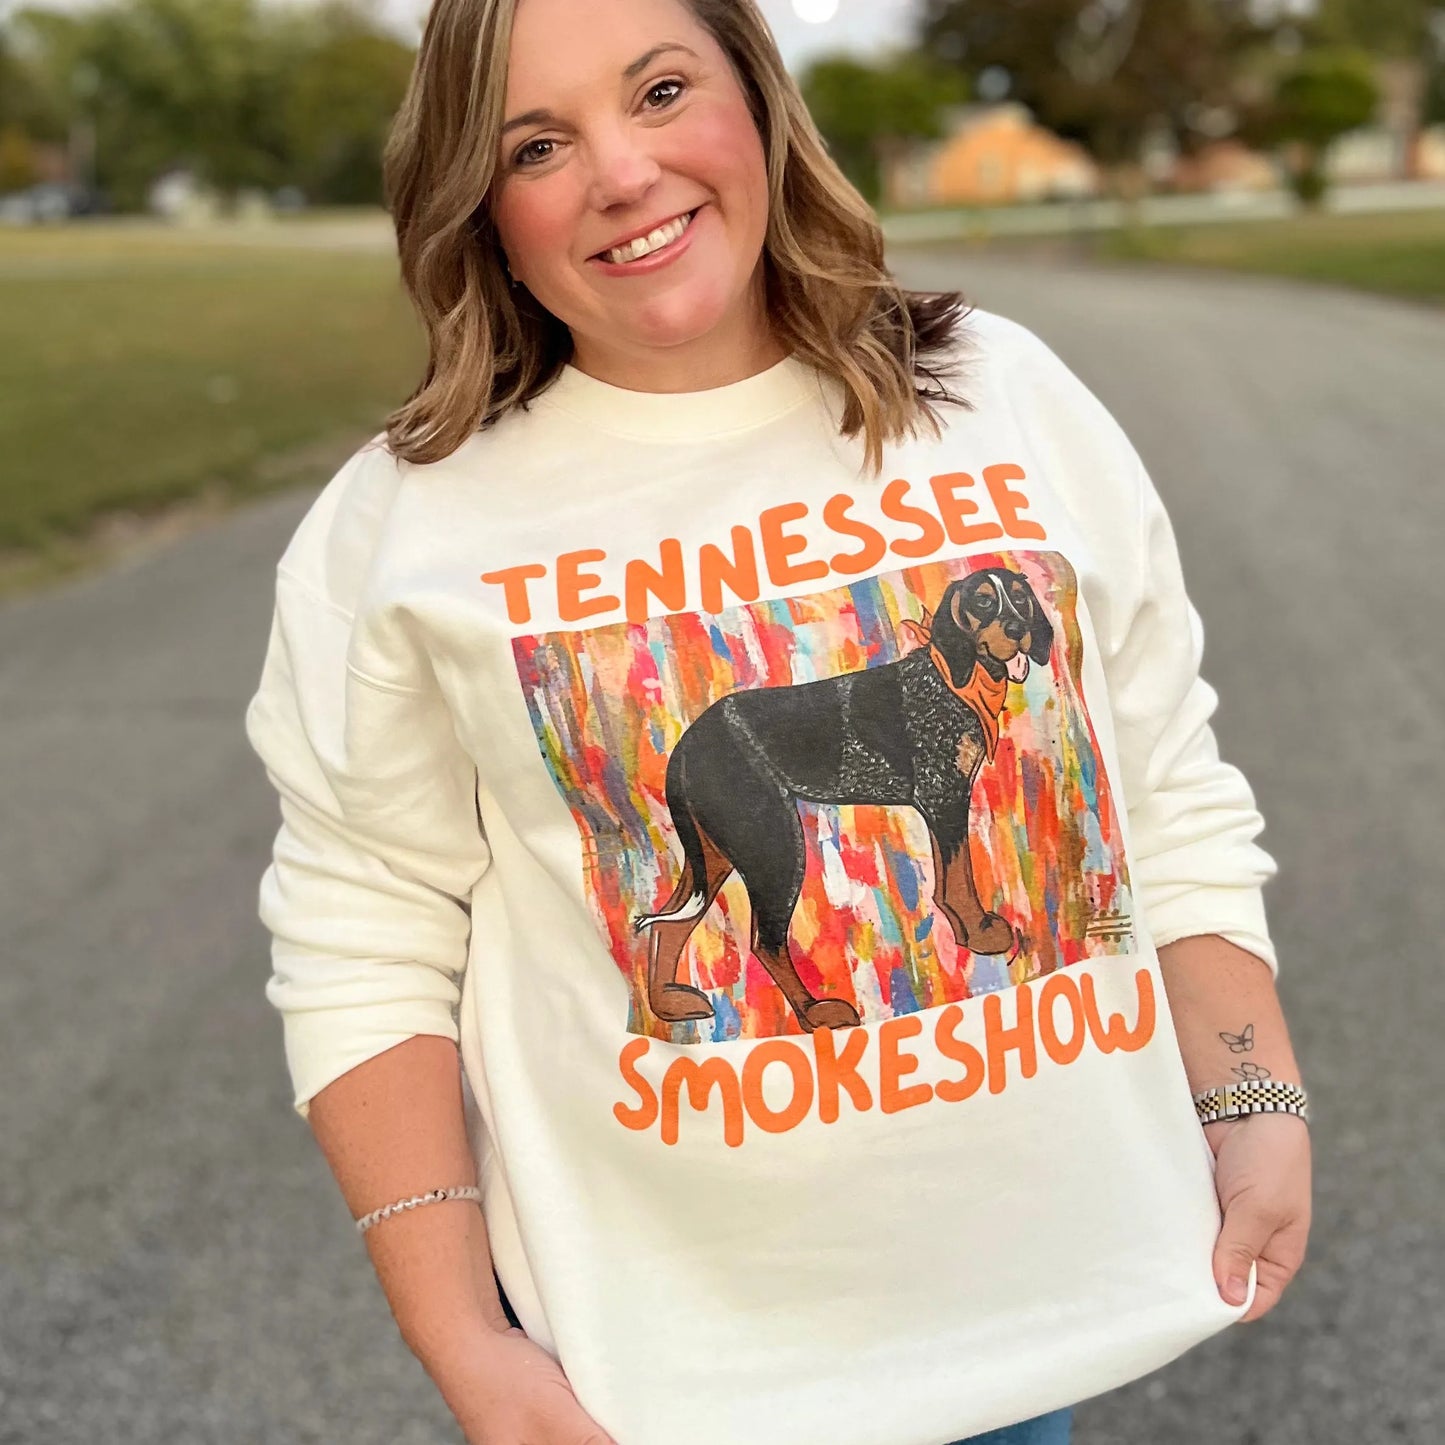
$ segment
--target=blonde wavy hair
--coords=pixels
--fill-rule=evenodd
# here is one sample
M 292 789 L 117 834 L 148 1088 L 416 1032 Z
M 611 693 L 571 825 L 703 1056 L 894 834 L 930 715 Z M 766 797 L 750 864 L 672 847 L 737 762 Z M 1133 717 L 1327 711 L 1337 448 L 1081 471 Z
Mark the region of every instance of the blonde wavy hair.
M 402 281 L 428 335 L 429 359 L 421 384 L 386 421 L 389 448 L 404 460 L 425 464 L 449 456 L 471 435 L 545 390 L 572 356 L 571 332 L 525 289 L 512 287 L 491 216 L 491 188 L 497 173 L 515 0 L 435 0 L 405 96 L 384 151 L 386 201 L 396 229 Z M 958 292 L 927 293 L 902 290 L 885 266 L 883 235 L 875 213 L 832 160 L 755 0 L 680 0 L 727 54 L 742 86 L 765 149 L 770 210 L 764 248 L 766 311 L 781 344 L 844 387 L 843 436 L 865 435 L 865 467 L 879 474 L 885 442 L 927 429 L 942 436 L 936 403 L 973 407 L 943 385 L 965 354 L 967 303 Z

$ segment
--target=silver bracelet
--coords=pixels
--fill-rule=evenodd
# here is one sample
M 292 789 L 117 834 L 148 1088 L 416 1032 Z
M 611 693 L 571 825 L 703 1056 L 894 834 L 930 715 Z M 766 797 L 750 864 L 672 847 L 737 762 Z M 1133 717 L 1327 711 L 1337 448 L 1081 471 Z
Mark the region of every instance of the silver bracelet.
M 1284 1113 L 1294 1115 L 1309 1123 L 1308 1095 L 1302 1085 L 1269 1079 L 1256 1078 L 1209 1088 L 1193 1096 L 1195 1110 L 1201 1124 L 1236 1118 L 1255 1113 Z
M 471 1200 L 481 1203 L 483 1195 L 478 1186 L 456 1186 L 448 1189 L 439 1189 L 398 1201 L 373 1211 L 355 1220 L 358 1231 L 364 1233 L 376 1224 L 396 1213 L 405 1210 L 411 1210 L 422 1205 L 453 1199 Z

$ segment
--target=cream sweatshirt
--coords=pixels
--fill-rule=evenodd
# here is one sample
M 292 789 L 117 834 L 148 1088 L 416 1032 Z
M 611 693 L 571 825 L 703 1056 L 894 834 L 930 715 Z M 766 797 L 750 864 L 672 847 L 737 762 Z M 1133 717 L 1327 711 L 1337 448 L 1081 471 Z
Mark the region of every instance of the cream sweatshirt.
M 842 389 L 795 357 L 729 387 L 683 394 L 632 393 L 569 367 L 545 394 L 431 466 L 399 463 L 377 438 L 322 490 L 280 558 L 270 645 L 245 726 L 280 800 L 281 824 L 259 894 L 297 1110 L 347 1070 L 417 1033 L 458 1041 L 495 1265 L 528 1334 L 559 1359 L 585 1408 L 623 1445 L 936 1445 L 1078 1401 L 1151 1372 L 1247 1313 L 1220 1300 L 1210 1266 L 1219 1220 L 1209 1147 L 1195 1118 L 1155 949 L 1183 936 L 1217 932 L 1276 967 L 1261 894 L 1273 870 L 1249 784 L 1216 750 L 1199 618 L 1187 595 L 1169 518 L 1134 448 L 1110 413 L 1041 340 L 1012 320 L 976 310 L 967 323 L 969 411 L 944 405 L 945 433 L 894 443 L 878 479 L 862 471 L 862 441 L 841 438 Z

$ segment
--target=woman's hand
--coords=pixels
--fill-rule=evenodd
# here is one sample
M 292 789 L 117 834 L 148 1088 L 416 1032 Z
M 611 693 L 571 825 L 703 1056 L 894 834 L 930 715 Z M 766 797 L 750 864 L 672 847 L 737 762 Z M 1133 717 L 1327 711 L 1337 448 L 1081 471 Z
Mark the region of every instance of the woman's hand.
M 467 1346 L 449 1348 L 445 1359 L 422 1360 L 462 1429 L 468 1445 L 616 1445 L 612 1438 L 583 1410 L 559 1364 L 520 1329 L 512 1328 L 471 1337 Z
M 1257 1296 L 1241 1322 L 1257 1321 L 1275 1305 L 1305 1259 L 1311 1214 L 1311 1147 L 1308 1123 L 1292 1115 L 1261 1113 L 1206 1124 L 1204 1130 L 1216 1159 L 1215 1183 L 1224 1219 L 1213 1257 L 1214 1276 L 1226 1301 L 1237 1305 L 1245 1301 L 1250 1263 L 1257 1263 Z
M 1245 1301 L 1250 1263 L 1257 1264 L 1256 1298 L 1240 1321 L 1256 1321 L 1273 1307 L 1304 1261 L 1311 1211 L 1311 1154 L 1308 1122 L 1284 1113 L 1255 1113 L 1202 1126 L 1216 1160 L 1215 1183 L 1224 1219 L 1213 1257 L 1213 1272 L 1222 1297 L 1235 1306 Z M 1297 1083 L 1301 1080 L 1272 972 L 1266 960 L 1215 934 L 1180 938 L 1158 950 L 1170 1008 L 1192 1094 L 1250 1077 Z

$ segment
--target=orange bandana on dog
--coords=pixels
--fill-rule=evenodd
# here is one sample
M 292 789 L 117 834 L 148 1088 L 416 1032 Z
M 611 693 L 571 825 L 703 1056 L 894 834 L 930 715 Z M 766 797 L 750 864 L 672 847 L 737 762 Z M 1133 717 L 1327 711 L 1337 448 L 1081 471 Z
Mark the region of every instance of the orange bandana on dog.
M 901 629 L 905 637 L 929 648 L 931 658 L 941 678 L 953 693 L 969 706 L 979 718 L 983 731 L 987 759 L 994 759 L 1000 733 L 999 716 L 1006 702 L 1008 678 L 995 680 L 980 661 L 976 661 L 973 673 L 967 683 L 961 687 L 955 684 L 946 662 L 931 638 L 931 617 L 926 615 L 922 623 L 907 619 L 902 622 Z

